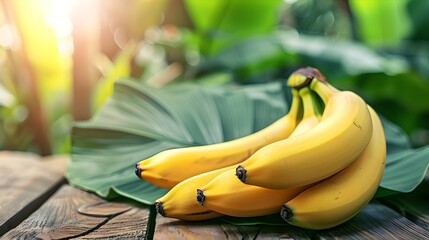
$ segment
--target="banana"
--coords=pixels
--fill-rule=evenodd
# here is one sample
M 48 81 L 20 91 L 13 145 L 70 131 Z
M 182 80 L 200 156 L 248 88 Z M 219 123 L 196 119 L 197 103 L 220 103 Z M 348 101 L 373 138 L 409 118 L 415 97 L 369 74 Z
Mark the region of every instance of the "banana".
M 235 170 L 234 168 L 219 175 L 206 185 L 197 189 L 197 201 L 207 209 L 229 216 L 240 217 L 253 217 L 267 215 L 279 212 L 284 203 L 292 199 L 310 186 L 305 186 L 287 189 L 271 189 L 245 184 L 234 176 Z
M 279 211 L 285 200 L 290 200 L 310 186 L 305 186 L 287 189 L 276 190 L 245 184 L 234 176 L 235 168 L 222 173 L 216 177 L 206 185 L 197 190 L 197 201 L 208 209 L 227 215 L 237 217 L 252 217 L 266 215 L 275 213 Z M 299 94 L 303 102 L 304 110 L 303 117 L 290 137 L 306 132 L 318 124 L 321 114 L 321 110 L 317 102 L 318 101 L 307 86 L 299 90 Z
M 175 149 L 166 150 L 155 155 L 136 164 L 136 168 L 135 172 L 137 176 L 157 186 L 164 188 L 171 188 L 180 182 L 190 177 L 209 171 L 240 163 L 246 159 L 259 149 L 268 144 L 287 138 L 295 128 L 300 117 L 301 101 L 296 90 L 292 88 L 293 98 L 289 113 L 267 127 L 253 134 L 234 140 L 222 143 L 209 145 Z
M 281 217 L 290 224 L 309 229 L 325 229 L 333 227 L 345 222 L 357 214 L 360 210 L 366 206 L 376 192 L 384 172 L 386 156 L 386 143 L 382 124 L 377 114 L 372 108 L 368 106 L 372 119 L 373 132 L 370 142 L 362 154 L 350 165 L 338 173 L 324 180 L 320 183 L 306 190 L 290 201 L 283 206 L 281 212 Z
M 278 141 L 264 147 L 256 152 L 236 168 L 236 175 L 243 183 L 274 189 L 282 189 L 301 186 L 316 182 L 335 174 L 353 162 L 367 146 L 372 134 L 372 125 L 370 113 L 364 100 L 354 93 L 349 91 L 333 91 L 329 84 L 314 77 L 309 84 L 311 89 L 321 97 L 325 104 L 325 108 L 320 123 L 311 130 L 293 137 Z
M 167 194 L 155 201 L 155 206 L 158 213 L 165 217 L 175 218 L 190 221 L 205 220 L 221 216 L 221 214 L 201 206 L 195 199 L 195 193 L 197 188 L 208 183 L 220 174 L 228 170 L 234 170 L 233 166 L 219 169 L 197 175 L 183 181 L 172 188 Z

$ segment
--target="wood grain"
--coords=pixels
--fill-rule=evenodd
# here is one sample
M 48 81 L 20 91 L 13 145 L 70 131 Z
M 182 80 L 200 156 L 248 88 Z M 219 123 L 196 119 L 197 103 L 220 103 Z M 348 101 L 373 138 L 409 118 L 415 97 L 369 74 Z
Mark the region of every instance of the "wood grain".
M 4 235 L 4 239 L 90 239 L 140 239 L 146 237 L 146 232 L 149 213 L 149 209 L 134 207 L 124 203 L 115 203 L 107 202 L 95 195 L 72 187 L 65 184 L 59 191 L 40 208 L 18 226 Z
M 208 239 L 218 240 L 227 239 L 254 239 L 259 231 L 259 228 L 254 226 L 236 226 L 224 223 L 216 220 L 212 221 L 188 222 L 170 218 L 163 217 L 157 213 L 156 220 L 156 225 L 154 235 L 154 240 L 173 239 L 187 239 L 191 240 Z
M 311 231 L 289 226 L 282 227 L 262 227 L 261 231 L 256 239 L 333 239 L 429 239 L 429 232 L 382 204 L 378 203 L 371 203 L 357 215 L 349 221 L 341 225 L 331 229 L 319 231 Z M 295 235 L 290 235 L 291 231 L 295 233 Z
M 0 152 L 0 220 L 0 236 L 12 228 L 16 226 L 39 207 L 60 187 L 65 181 L 63 176 L 68 161 L 68 157 L 51 157 L 41 158 L 35 154 L 11 152 Z
M 328 239 L 334 239 L 332 238 L 342 239 L 346 238 L 353 239 L 429 239 L 429 232 L 399 214 L 393 210 L 380 203 L 371 203 L 352 219 L 346 223 L 332 229 L 317 232 L 318 236 Z
M 311 235 L 311 231 L 287 226 L 286 227 L 266 226 L 256 225 L 250 226 L 241 226 L 229 224 L 220 220 L 213 220 L 198 222 L 188 222 L 170 218 L 165 218 L 158 214 L 156 218 L 156 225 L 154 235 L 154 240 L 171 239 L 203 239 L 210 239 L 219 240 L 226 239 L 314 239 L 315 234 Z
M 275 239 L 429 239 L 429 232 L 391 209 L 380 203 L 371 203 L 367 207 L 351 220 L 346 223 L 331 229 L 320 231 L 312 231 L 290 226 L 235 226 L 217 221 L 211 221 L 199 223 L 186 222 L 168 218 L 164 218 L 158 215 L 156 219 L 157 220 L 154 239 L 200 239 L 202 235 L 206 239 L 256 239 L 260 240 Z
M 423 228 L 429 231 L 429 206 L 428 202 L 429 196 L 429 171 L 426 178 L 416 189 L 409 193 L 396 195 L 387 197 L 382 200 L 383 203 L 397 211 L 404 216 Z

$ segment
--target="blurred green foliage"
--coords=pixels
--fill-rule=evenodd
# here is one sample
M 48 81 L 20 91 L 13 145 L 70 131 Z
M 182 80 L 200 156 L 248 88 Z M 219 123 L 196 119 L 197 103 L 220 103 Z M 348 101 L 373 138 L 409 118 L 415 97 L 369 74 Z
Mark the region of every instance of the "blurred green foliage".
M 310 0 L 269 0 L 265 1 L 223 0 L 211 1 L 189 0 L 160 1 L 134 0 L 124 5 L 121 1 L 110 0 L 101 2 L 104 7 L 102 17 L 100 58 L 93 60 L 100 70 L 100 78 L 94 91 L 93 105 L 95 112 L 111 94 L 115 81 L 123 77 L 132 77 L 155 87 L 191 81 L 207 85 L 238 85 L 282 81 L 297 68 L 310 65 L 321 70 L 331 82 L 339 88 L 356 91 L 372 104 L 377 111 L 401 127 L 410 135 L 414 146 L 429 145 L 429 33 L 426 29 L 429 21 L 429 1 L 411 0 L 328 0 L 324 1 Z M 27 107 L 22 100 L 23 91 L 15 82 L 13 63 L 10 57 L 9 49 L 0 43 L 0 149 L 15 149 L 36 151 L 26 119 Z M 68 79 L 67 65 L 49 64 L 46 68 L 38 59 L 33 63 L 38 67 L 38 85 L 48 117 L 54 153 L 68 151 L 68 133 L 72 123 L 69 108 L 70 83 L 66 80 L 59 85 L 47 80 L 55 73 L 59 78 Z M 33 56 L 38 48 L 51 46 L 52 39 L 47 42 L 39 41 L 34 34 L 43 30 L 43 22 L 30 22 L 27 28 L 40 28 L 21 36 L 29 48 L 36 48 L 29 55 Z M 53 49 L 42 52 L 45 59 L 52 59 L 57 55 Z M 0 9 L 0 29 L 10 23 Z

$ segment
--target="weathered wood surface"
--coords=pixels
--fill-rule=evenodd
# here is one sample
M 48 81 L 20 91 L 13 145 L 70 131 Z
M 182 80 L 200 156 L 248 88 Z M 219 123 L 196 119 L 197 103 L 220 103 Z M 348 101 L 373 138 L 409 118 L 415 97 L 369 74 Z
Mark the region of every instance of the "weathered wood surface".
M 158 215 L 156 221 L 156 225 L 154 239 L 199 239 L 198 237 L 204 236 L 204 239 L 285 239 L 377 239 L 429 239 L 429 232 L 391 209 L 379 203 L 371 203 L 362 211 L 350 221 L 340 226 L 328 230 L 318 231 L 314 231 L 306 230 L 290 226 L 256 226 L 252 227 L 248 226 L 235 226 L 218 222 L 214 223 L 197 223 L 185 222 L 162 217 Z
M 258 227 L 246 226 L 236 226 L 216 221 L 191 222 L 187 222 L 170 218 L 163 217 L 158 214 L 156 218 L 156 223 L 154 235 L 154 239 L 158 240 L 169 239 L 212 239 L 216 240 L 227 239 L 255 239 L 259 229 Z
M 332 229 L 321 231 L 312 231 L 290 226 L 237 226 L 218 220 L 199 222 L 187 222 L 163 217 L 155 213 L 154 209 L 131 201 L 127 203 L 122 202 L 107 202 L 94 194 L 83 191 L 65 184 L 63 177 L 68 158 L 63 157 L 40 158 L 35 155 L 29 154 L 6 152 L 0 152 L 0 239 L 143 239 L 269 239 L 429 239 L 429 210 L 427 202 L 428 197 L 429 181 L 425 181 L 412 193 L 389 197 L 372 203 L 350 221 L 342 225 Z
M 415 224 L 408 219 L 384 205 L 379 203 L 371 203 L 355 217 L 346 223 L 330 230 L 317 231 L 317 235 L 322 238 L 329 239 L 335 238 L 340 239 L 348 238 L 357 239 L 429 239 L 429 232 L 426 230 Z
M 101 199 L 96 195 L 65 185 L 40 208 L 18 226 L 4 235 L 1 239 L 108 239 L 145 239 L 149 214 L 149 209 L 134 207 L 128 204 L 122 203 L 107 202 Z
M 36 209 L 43 204 L 46 200 L 60 185 L 64 183 L 64 173 L 67 163 L 68 157 L 57 157 L 41 158 L 34 154 L 10 152 L 0 152 L 0 231 L 0 236 L 18 224 Z
M 389 197 L 382 200 L 383 203 L 399 212 L 400 214 L 405 216 L 412 221 L 423 228 L 429 231 L 429 170 L 425 179 L 416 189 L 409 193 Z

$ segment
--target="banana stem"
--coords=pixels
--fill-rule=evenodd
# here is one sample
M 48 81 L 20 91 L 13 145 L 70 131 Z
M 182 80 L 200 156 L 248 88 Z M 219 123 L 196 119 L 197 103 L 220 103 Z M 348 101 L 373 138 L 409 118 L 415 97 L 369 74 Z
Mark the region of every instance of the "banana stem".
M 313 95 L 313 94 L 309 88 L 310 87 L 305 87 L 299 90 L 299 94 L 303 102 L 304 109 L 303 118 L 304 119 L 319 115 L 318 114 L 318 110 L 319 112 L 317 105 L 316 100 Z
M 302 114 L 301 102 L 301 98 L 297 89 L 293 88 L 292 89 L 292 94 L 293 96 L 291 106 L 289 112 L 293 114 L 295 114 L 291 116 L 296 119 L 298 119 Z
M 327 103 L 332 96 L 333 95 L 339 92 L 338 90 L 331 86 L 326 82 L 323 82 L 317 79 L 313 79 L 313 80 L 310 85 L 310 88 L 318 94 L 322 99 L 325 104 L 327 104 Z
M 301 88 L 306 86 L 310 84 L 310 82 L 314 79 L 318 79 L 321 81 L 326 82 L 326 78 L 325 77 L 318 69 L 310 67 L 305 67 L 307 68 L 301 68 L 297 70 L 291 74 L 287 81 L 288 86 L 296 88 Z

